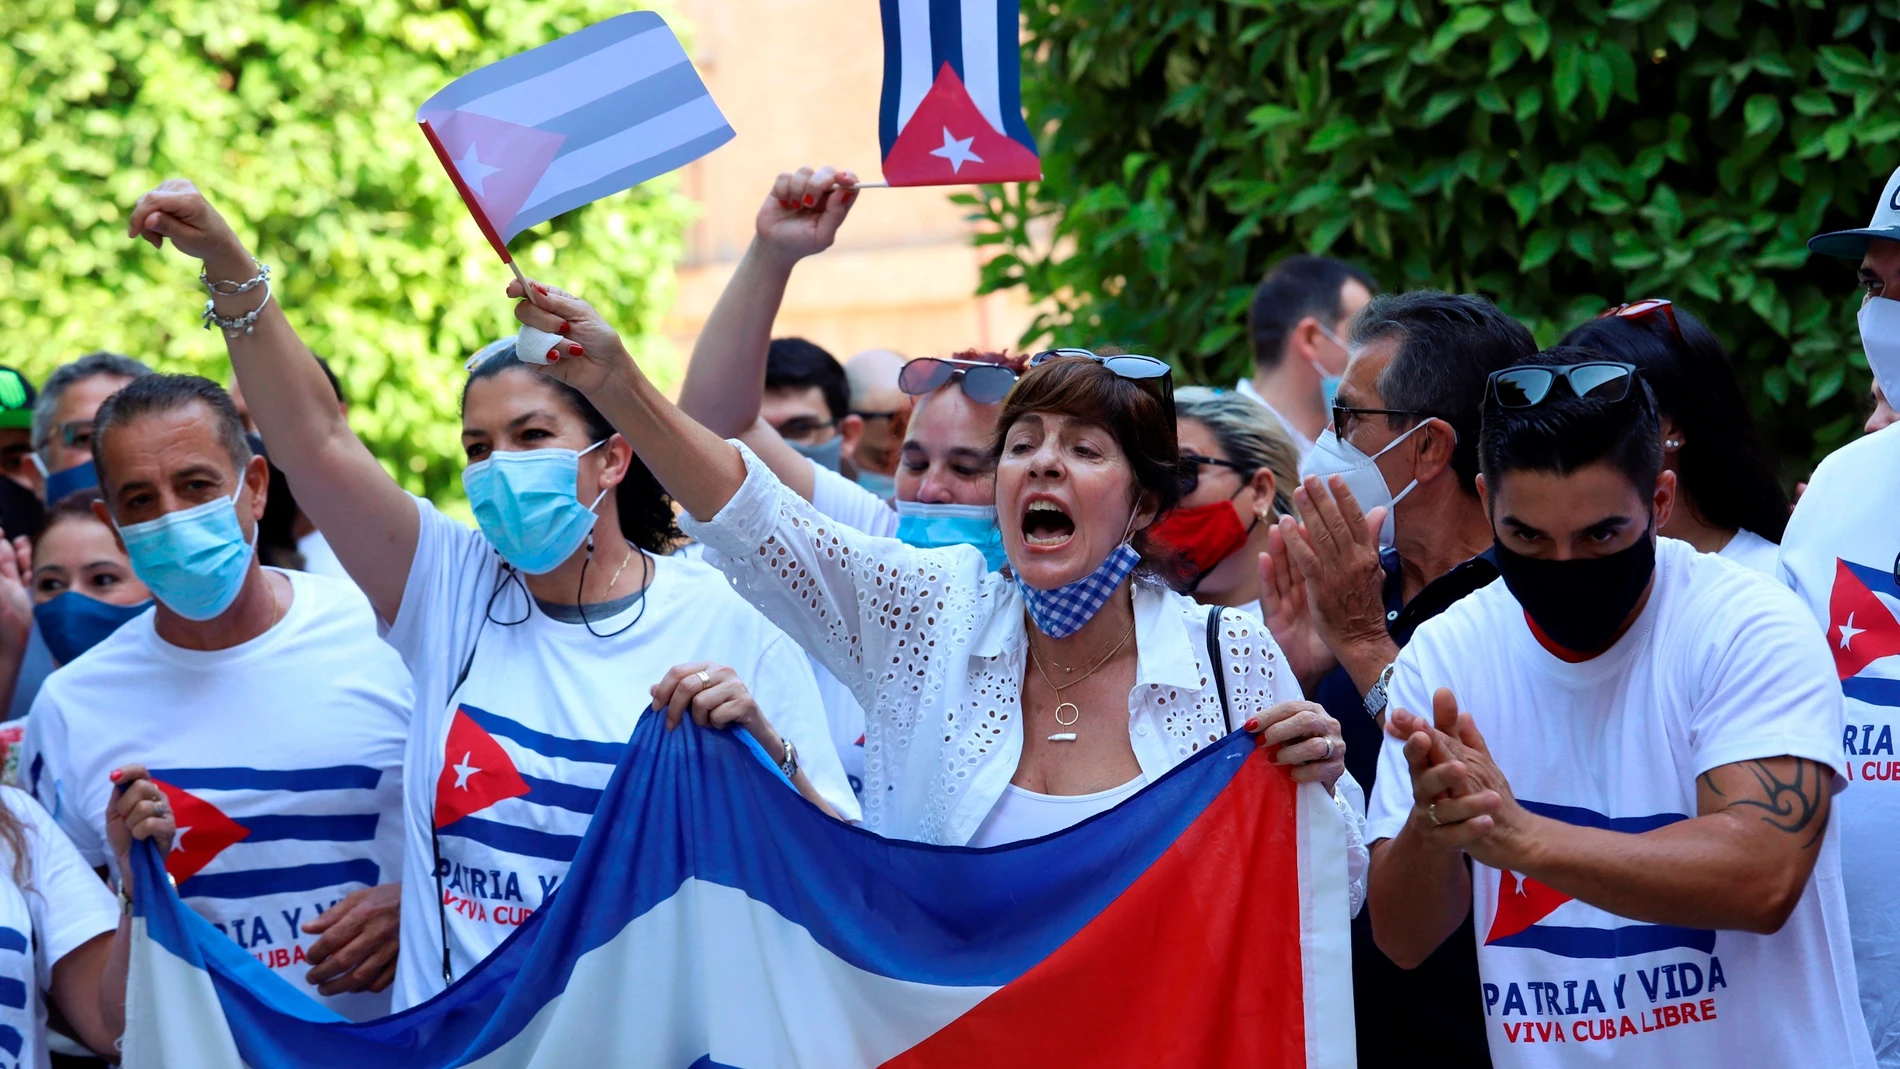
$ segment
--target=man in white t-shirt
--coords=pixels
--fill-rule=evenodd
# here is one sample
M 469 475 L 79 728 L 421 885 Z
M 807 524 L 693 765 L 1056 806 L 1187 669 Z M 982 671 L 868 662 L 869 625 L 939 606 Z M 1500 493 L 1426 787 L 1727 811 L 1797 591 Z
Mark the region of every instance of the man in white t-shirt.
M 1372 279 L 1358 268 L 1329 257 L 1300 255 L 1283 259 L 1267 273 L 1256 289 L 1248 313 L 1248 330 L 1255 374 L 1236 383 L 1236 391 L 1263 405 L 1286 428 L 1303 463 L 1329 421 L 1332 399 L 1348 362 L 1347 324 L 1370 300 L 1376 288 Z
M 1606 365 L 1585 349 L 1556 349 L 1491 376 L 1480 446 L 1481 490 L 1492 523 L 1501 578 L 1423 625 L 1399 657 L 1368 835 L 1374 839 L 1370 901 L 1377 944 L 1402 967 L 1419 962 L 1472 913 L 1492 1060 L 1500 1066 L 1872 1066 L 1851 958 L 1837 834 L 1827 819 L 1840 765 L 1841 704 L 1826 650 L 1798 602 L 1761 574 L 1655 534 L 1675 506 L 1675 478 L 1662 470 L 1654 401 L 1628 365 Z
M 351 583 L 261 568 L 252 549 L 268 493 L 266 461 L 251 455 L 234 408 L 222 388 L 197 376 L 156 375 L 132 383 L 100 407 L 92 447 L 105 500 L 93 506 L 115 528 L 136 573 L 151 589 L 158 605 L 49 677 L 32 709 L 22 758 L 30 787 L 93 866 L 113 866 L 105 831 L 111 770 L 127 763 L 146 763 L 176 816 L 179 831 L 166 865 L 186 902 L 284 979 L 348 1017 L 363 1019 L 387 1013 L 396 960 L 402 850 L 402 762 L 411 698 L 409 677 L 395 651 L 379 640 L 369 604 Z
M 1780 572 L 1821 626 L 1845 700 L 1846 722 L 1841 735 L 1843 772 L 1854 785 L 1838 805 L 1844 881 L 1864 1013 L 1881 1065 L 1900 1068 L 1900 911 L 1896 911 L 1894 889 L 1900 880 L 1900 853 L 1892 834 L 1900 819 L 1900 763 L 1893 738 L 1900 727 L 1900 509 L 1900 429 L 1879 429 L 1831 454 L 1816 471 L 1790 520 L 1780 551 Z M 1900 385 L 1900 170 L 1890 178 L 1868 228 L 1819 235 L 1809 243 L 1814 252 L 1856 259 L 1866 296 L 1859 316 L 1863 345 L 1877 380 L 1891 396 Z

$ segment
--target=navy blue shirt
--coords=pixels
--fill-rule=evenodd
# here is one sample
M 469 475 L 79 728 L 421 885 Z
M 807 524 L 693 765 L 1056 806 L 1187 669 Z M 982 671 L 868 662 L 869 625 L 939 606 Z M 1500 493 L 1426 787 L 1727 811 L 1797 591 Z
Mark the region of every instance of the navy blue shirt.
M 1432 1065 L 1487 1068 L 1490 1064 L 1485 1030 L 1473 924 L 1469 911 L 1460 927 L 1417 969 L 1406 971 L 1393 964 L 1373 942 L 1368 908 L 1353 921 L 1353 969 L 1359 1069 Z M 1495 580 L 1499 574 L 1490 551 L 1464 562 L 1426 586 L 1409 602 L 1404 601 L 1398 553 L 1385 549 L 1381 556 L 1388 630 L 1396 645 L 1404 647 L 1418 627 L 1458 600 Z M 1348 770 L 1371 798 L 1383 733 L 1365 709 L 1364 696 L 1343 667 L 1335 667 L 1317 685 L 1313 696 L 1341 725 Z M 1393 1027 L 1392 1013 L 1402 1014 L 1404 1027 Z M 1429 718 L 1431 710 L 1410 710 Z

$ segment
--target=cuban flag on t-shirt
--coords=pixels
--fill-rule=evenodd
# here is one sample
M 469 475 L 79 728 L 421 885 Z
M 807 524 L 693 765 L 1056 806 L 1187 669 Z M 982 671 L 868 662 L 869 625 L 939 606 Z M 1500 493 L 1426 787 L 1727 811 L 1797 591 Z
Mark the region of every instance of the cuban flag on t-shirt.
M 1845 696 L 1871 705 L 1900 707 L 1900 679 L 1862 675 L 1876 661 L 1900 655 L 1900 582 L 1899 568 L 1892 570 L 1868 566 L 1840 559 L 1830 597 L 1828 638 Z
M 382 1020 L 350 1025 L 284 988 L 180 906 L 141 843 L 124 1052 L 127 1067 L 191 1065 L 198 1069 L 433 1069 L 546 1065 L 713 1069 L 1017 1066 L 1349 1067 L 1354 1063 L 1344 825 L 1321 786 L 1297 786 L 1242 732 L 1206 748 L 1122 805 L 1053 836 L 979 851 L 887 839 L 829 818 L 795 794 L 748 736 L 641 717 L 575 858 L 567 888 L 485 961 L 428 1002 Z
M 379 818 L 373 795 L 382 774 L 375 767 L 346 765 L 323 768 L 270 770 L 237 767 L 154 769 L 149 773 L 172 807 L 178 830 L 165 866 L 183 898 L 234 900 L 329 889 L 347 885 L 376 886 L 381 872 L 371 853 Z
M 1019 0 L 881 0 L 885 63 L 879 122 L 884 176 L 891 186 L 934 185 L 1037 180 L 1042 176 L 1034 138 L 1023 117 L 1020 91 Z

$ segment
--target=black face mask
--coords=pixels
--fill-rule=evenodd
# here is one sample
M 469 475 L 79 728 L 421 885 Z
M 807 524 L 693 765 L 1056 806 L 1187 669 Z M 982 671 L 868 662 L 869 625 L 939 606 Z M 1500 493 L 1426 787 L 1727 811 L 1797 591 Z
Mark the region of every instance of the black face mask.
M 8 478 L 0 477 L 0 528 L 8 539 L 19 537 L 36 537 L 41 528 L 44 510 L 38 496 Z
M 1558 561 L 1537 559 L 1513 553 L 1494 539 L 1498 568 L 1509 590 L 1544 635 L 1566 649 L 1582 653 L 1598 652 L 1608 647 L 1642 595 L 1655 569 L 1655 540 L 1647 533 L 1630 546 L 1609 556 Z

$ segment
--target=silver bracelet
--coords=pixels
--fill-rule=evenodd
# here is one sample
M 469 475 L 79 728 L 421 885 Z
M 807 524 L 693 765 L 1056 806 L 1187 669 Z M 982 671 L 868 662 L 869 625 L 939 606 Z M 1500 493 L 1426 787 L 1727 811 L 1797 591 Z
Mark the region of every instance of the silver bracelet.
M 252 310 L 238 317 L 228 318 L 217 315 L 215 308 L 215 299 L 207 300 L 201 317 L 206 330 L 215 325 L 222 330 L 227 338 L 235 338 L 239 333 L 250 334 L 261 312 L 271 302 L 272 292 L 268 279 L 263 282 L 265 292 L 263 300 Z
M 259 273 L 248 280 L 241 282 L 226 280 L 210 281 L 205 270 L 201 268 L 200 281 L 207 291 L 214 295 L 231 296 L 249 292 L 261 285 L 267 286 L 271 271 L 270 267 L 253 258 Z

